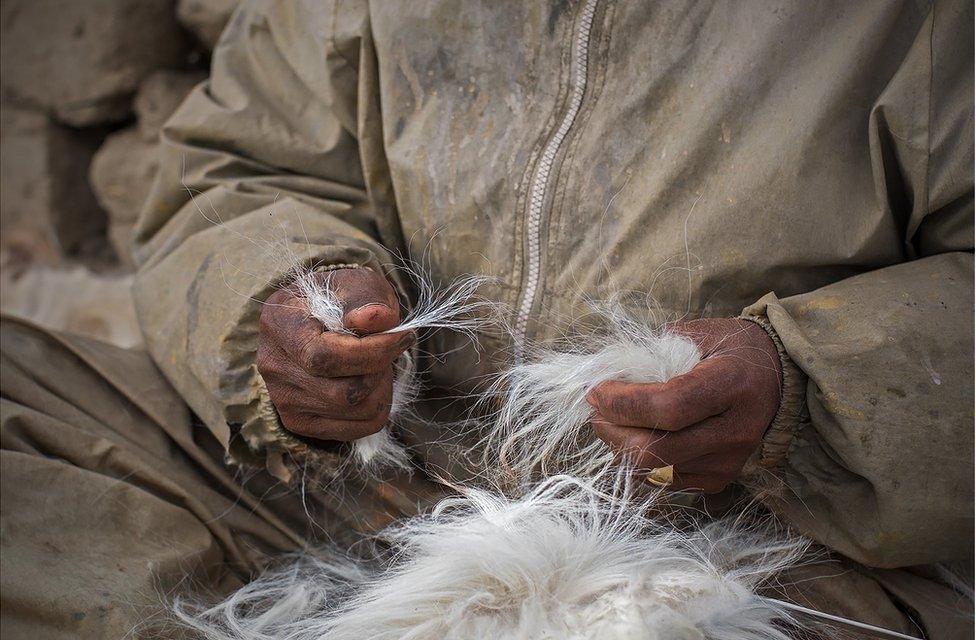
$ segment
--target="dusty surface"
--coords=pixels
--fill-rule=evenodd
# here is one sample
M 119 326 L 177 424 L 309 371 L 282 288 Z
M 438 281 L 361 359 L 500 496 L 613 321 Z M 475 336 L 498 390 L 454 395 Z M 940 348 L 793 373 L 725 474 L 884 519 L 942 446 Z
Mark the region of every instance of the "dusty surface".
M 51 328 L 84 334 L 129 347 L 141 342 L 130 293 L 133 265 L 130 255 L 136 220 L 157 172 L 156 153 L 160 129 L 194 86 L 207 77 L 209 52 L 238 0 L 95 0 L 85 3 L 56 0 L 4 0 L 0 12 L 3 57 L 0 105 L 0 312 L 24 317 Z

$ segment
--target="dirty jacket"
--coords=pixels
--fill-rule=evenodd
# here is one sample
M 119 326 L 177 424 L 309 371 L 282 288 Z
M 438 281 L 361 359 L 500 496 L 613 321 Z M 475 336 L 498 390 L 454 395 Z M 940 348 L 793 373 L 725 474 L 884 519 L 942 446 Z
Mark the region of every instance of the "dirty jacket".
M 399 255 L 421 261 L 436 282 L 466 273 L 495 276 L 481 293 L 510 306 L 518 337 L 543 341 L 572 331 L 585 297 L 602 298 L 624 290 L 650 294 L 669 317 L 750 315 L 766 326 L 781 348 L 786 372 L 782 405 L 762 445 L 745 470 L 742 481 L 796 528 L 864 564 L 889 568 L 969 557 L 973 515 L 973 164 L 972 5 L 965 2 L 610 2 L 456 2 L 449 0 L 252 3 L 237 11 L 213 54 L 212 78 L 194 91 L 163 130 L 160 174 L 138 225 L 136 301 L 148 348 L 166 376 L 238 462 L 261 460 L 282 479 L 301 461 L 327 465 L 332 455 L 283 431 L 254 362 L 261 304 L 298 266 L 367 265 L 386 271 L 407 299 L 411 286 L 395 266 Z M 425 371 L 428 387 L 458 389 L 504 362 L 512 344 L 495 336 L 483 336 L 481 353 L 439 333 L 424 348 L 447 355 Z

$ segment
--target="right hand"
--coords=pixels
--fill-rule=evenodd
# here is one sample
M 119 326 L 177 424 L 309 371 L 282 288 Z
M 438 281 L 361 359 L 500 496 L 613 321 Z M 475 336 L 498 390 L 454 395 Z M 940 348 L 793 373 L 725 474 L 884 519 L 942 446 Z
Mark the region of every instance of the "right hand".
M 383 276 L 368 268 L 349 268 L 316 274 L 320 279 L 330 278 L 330 285 L 343 302 L 343 325 L 357 335 L 329 332 L 309 313 L 306 301 L 291 287 L 271 294 L 262 310 L 258 343 L 257 366 L 285 428 L 299 435 L 323 440 L 348 441 L 364 437 L 380 430 L 389 418 L 393 389 L 393 362 L 416 341 L 414 332 L 380 333 L 398 325 L 400 321 L 399 304 L 395 290 Z

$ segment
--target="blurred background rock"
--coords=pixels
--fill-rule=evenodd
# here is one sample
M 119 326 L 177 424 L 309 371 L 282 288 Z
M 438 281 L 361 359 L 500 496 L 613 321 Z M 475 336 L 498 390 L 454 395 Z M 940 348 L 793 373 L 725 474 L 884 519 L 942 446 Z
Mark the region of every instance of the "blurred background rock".
M 238 0 L 0 0 L 0 312 L 27 318 L 48 327 L 81 333 L 128 347 L 142 342 L 129 291 L 134 267 L 130 254 L 135 220 L 151 186 L 157 166 L 156 149 L 161 126 L 192 88 L 205 79 L 210 53 Z

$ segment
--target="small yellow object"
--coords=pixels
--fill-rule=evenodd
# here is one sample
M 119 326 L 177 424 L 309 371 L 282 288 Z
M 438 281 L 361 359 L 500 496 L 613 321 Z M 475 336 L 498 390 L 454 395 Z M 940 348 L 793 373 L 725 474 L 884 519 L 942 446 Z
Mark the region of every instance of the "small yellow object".
M 646 481 L 653 485 L 660 487 L 666 487 L 672 484 L 674 480 L 674 470 L 673 465 L 668 465 L 668 466 L 652 469 L 646 477 Z

